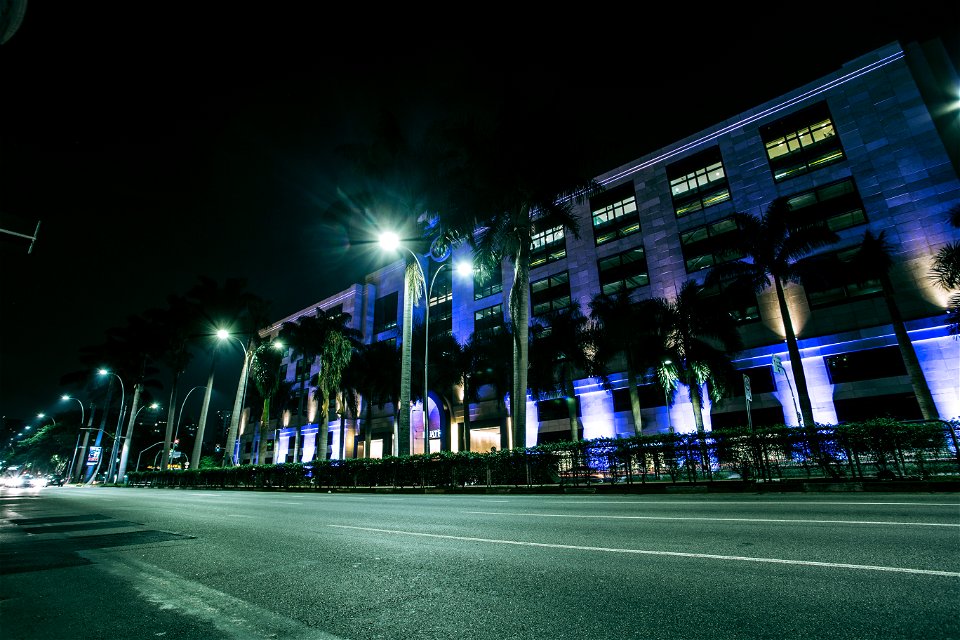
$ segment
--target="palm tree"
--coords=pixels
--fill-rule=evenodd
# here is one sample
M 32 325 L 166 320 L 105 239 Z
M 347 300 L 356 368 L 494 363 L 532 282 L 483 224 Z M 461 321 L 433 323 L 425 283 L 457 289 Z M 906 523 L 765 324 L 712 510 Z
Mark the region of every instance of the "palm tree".
M 318 347 L 316 355 L 319 359 L 319 370 L 315 378 L 316 382 L 314 397 L 319 405 L 317 448 L 315 460 L 327 460 L 328 436 L 330 396 L 340 388 L 343 371 L 350 362 L 355 344 L 359 337 L 359 333 L 346 325 L 351 316 L 340 312 L 328 313 L 318 307 L 315 321 L 310 321 L 310 327 L 314 333 L 314 337 L 310 342 Z
M 781 197 L 773 201 L 761 217 L 746 213 L 736 213 L 732 216 L 738 227 L 737 233 L 731 234 L 724 244 L 730 255 L 744 256 L 738 260 L 716 265 L 708 276 L 707 283 L 723 282 L 728 277 L 748 285 L 758 294 L 765 290 L 772 283 L 776 293 L 795 382 L 802 420 L 808 429 L 815 429 L 812 406 L 797 341 L 784 291 L 786 283 L 802 281 L 803 261 L 812 251 L 838 241 L 838 235 L 822 222 L 801 222 L 793 215 L 785 198 Z
M 283 379 L 280 373 L 280 368 L 283 355 L 272 343 L 263 343 L 254 350 L 251 360 L 250 375 L 259 394 L 263 401 L 263 405 L 259 431 L 259 446 L 257 460 L 257 464 L 264 464 L 268 438 L 270 418 L 270 403 L 277 392 Z
M 308 316 L 302 316 L 295 322 L 287 322 L 283 324 L 277 338 L 284 346 L 289 348 L 291 360 L 299 358 L 296 368 L 296 383 L 299 393 L 299 401 L 297 407 L 295 446 L 299 452 L 304 410 L 304 403 L 309 396 L 309 382 L 311 378 L 312 368 L 322 348 L 322 327 L 318 326 L 323 322 L 319 316 L 322 310 L 318 309 L 318 315 Z
M 929 420 L 939 420 L 938 412 L 901 314 L 894 297 L 894 290 L 889 273 L 893 265 L 892 247 L 885 237 L 885 230 L 875 236 L 868 230 L 864 235 L 858 250 L 850 265 L 861 281 L 871 280 L 879 280 L 884 300 L 888 309 L 903 361 L 908 373 L 924 419 Z
M 661 382 L 670 393 L 678 381 L 688 387 L 696 429 L 699 434 L 704 435 L 702 408 L 703 399 L 702 390 L 704 384 L 712 399 L 719 400 L 725 393 L 733 373 L 732 358 L 742 347 L 742 340 L 733 317 L 703 294 L 703 287 L 693 281 L 686 281 L 674 301 L 661 300 L 657 305 L 656 318 L 666 339 L 665 352 L 669 357 L 659 363 L 657 369 Z
M 235 322 L 233 328 L 240 335 L 246 338 L 243 348 L 244 358 L 231 413 L 226 442 L 226 450 L 223 460 L 223 466 L 232 466 L 236 463 L 233 457 L 235 445 L 238 438 L 239 424 L 244 405 L 248 382 L 251 362 L 255 349 L 259 343 L 259 329 L 267 325 L 269 321 L 269 302 L 258 297 L 251 295 L 244 298 L 245 306 L 244 312 Z
M 960 336 L 960 282 L 960 240 L 940 247 L 935 257 L 933 268 L 930 276 L 935 284 L 947 291 L 953 291 L 947 306 L 948 314 L 947 318 L 950 325 L 950 333 L 955 336 Z M 951 208 L 949 214 L 951 225 L 955 228 L 960 228 L 960 204 Z
M 597 182 L 583 177 L 585 173 L 573 157 L 552 138 L 531 139 L 530 134 L 538 130 L 532 123 L 506 117 L 492 127 L 466 125 L 447 132 L 451 153 L 446 166 L 445 181 L 451 186 L 452 199 L 439 209 L 438 237 L 452 244 L 468 242 L 473 250 L 474 264 L 481 270 L 498 269 L 505 257 L 512 261 L 515 273 L 509 295 L 510 325 L 513 338 L 513 378 L 510 395 L 514 447 L 524 447 L 526 440 L 526 409 L 530 307 L 529 271 L 533 236 L 538 233 L 559 227 L 579 238 L 579 222 L 572 208 L 602 190 Z M 536 159 L 531 157 L 531 149 L 536 149 Z
M 372 422 L 374 405 L 382 409 L 388 402 L 396 406 L 398 401 L 396 381 L 399 376 L 401 359 L 396 346 L 388 341 L 358 346 L 348 366 L 351 371 L 350 376 L 359 390 L 365 405 L 366 417 L 363 422 L 364 446 L 364 457 L 369 459 L 372 439 Z
M 642 421 L 638 387 L 644 374 L 652 369 L 656 369 L 668 356 L 665 351 L 665 337 L 662 333 L 662 325 L 658 323 L 661 301 L 657 299 L 647 299 L 636 302 L 631 301 L 629 292 L 622 291 L 611 295 L 601 293 L 592 300 L 590 305 L 594 345 L 596 349 L 593 362 L 605 386 L 609 387 L 607 372 L 612 365 L 625 367 L 635 434 L 642 434 Z
M 569 422 L 571 443 L 578 441 L 577 399 L 573 382 L 594 369 L 591 354 L 593 350 L 593 336 L 589 328 L 589 319 L 583 315 L 578 306 L 571 306 L 538 316 L 530 329 L 532 338 L 530 346 L 530 386 L 539 401 L 556 398 L 560 394 L 565 400 Z

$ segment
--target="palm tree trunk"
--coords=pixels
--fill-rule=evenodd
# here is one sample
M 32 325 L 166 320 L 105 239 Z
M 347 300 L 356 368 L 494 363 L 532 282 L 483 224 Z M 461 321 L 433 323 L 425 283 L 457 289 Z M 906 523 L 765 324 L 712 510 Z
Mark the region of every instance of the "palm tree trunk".
M 688 382 L 688 388 L 697 432 L 702 438 L 705 433 L 702 412 L 702 394 L 699 381 L 693 379 Z
M 405 275 L 403 318 L 402 323 L 401 366 L 401 375 L 398 412 L 397 435 L 397 452 L 399 456 L 406 456 L 411 454 L 410 429 L 411 370 L 412 364 L 412 333 L 414 300 L 417 285 L 416 276 L 418 267 L 411 262 L 407 265 Z
M 269 427 L 270 398 L 264 399 L 263 412 L 259 429 L 260 435 L 258 450 L 257 463 L 259 465 L 265 464 L 267 443 L 269 439 L 268 433 Z
M 208 414 L 210 401 L 213 389 L 213 382 L 219 353 L 219 349 L 215 347 L 211 360 L 211 365 L 197 429 L 191 462 L 191 469 L 199 469 L 202 452 L 202 444 L 205 432 L 205 426 Z
M 126 472 L 136 416 L 138 409 L 139 399 L 143 388 L 143 384 L 137 383 L 134 388 L 134 395 L 131 408 L 131 415 L 127 427 L 122 448 L 118 470 L 117 469 L 116 481 L 122 480 Z
M 632 365 L 628 364 L 627 373 L 629 393 L 634 430 L 634 434 L 638 435 L 642 434 L 642 423 L 641 408 L 639 399 L 638 384 L 636 373 Z
M 460 436 L 460 451 L 470 451 L 470 426 L 471 422 L 470 413 L 470 397 L 469 376 L 465 376 L 463 388 L 463 427 Z
M 809 430 L 815 430 L 816 426 L 814 420 L 811 403 L 797 341 L 788 307 L 786 303 L 783 287 L 779 278 L 773 277 L 775 288 L 783 323 L 785 335 L 797 392 L 798 402 L 800 406 L 801 417 L 805 427 Z
M 244 360 L 235 397 L 229 425 L 222 466 L 226 467 L 235 465 L 234 454 L 236 446 L 236 441 L 238 436 L 240 416 L 243 410 L 243 404 L 249 372 L 250 362 L 253 356 L 252 341 L 248 341 L 247 347 L 244 353 Z
M 924 420 L 939 420 L 939 414 L 908 333 L 892 293 L 892 286 L 888 276 L 882 275 L 881 281 L 883 296 L 889 312 L 904 364 L 911 381 Z
M 529 337 L 529 248 L 525 247 L 519 252 L 515 266 L 515 276 L 510 295 L 511 317 L 514 332 L 513 383 L 511 394 L 511 413 L 513 428 L 513 448 L 522 448 L 526 446 L 526 407 Z
M 319 387 L 318 391 L 323 394 L 318 421 L 317 448 L 315 460 L 322 461 L 327 459 L 327 452 L 329 441 L 329 435 L 328 431 L 329 427 L 328 421 L 329 409 L 329 394 L 325 388 Z
M 577 405 L 575 391 L 572 382 L 568 380 L 564 383 L 565 393 L 565 402 L 567 407 L 570 432 L 570 441 L 575 442 L 579 441 L 577 413 L 576 407 Z
M 176 415 L 176 411 L 178 391 L 178 385 L 180 374 L 178 372 L 174 374 L 169 399 L 167 419 L 161 462 L 160 466 L 161 470 L 166 470 L 168 466 L 172 438 Z

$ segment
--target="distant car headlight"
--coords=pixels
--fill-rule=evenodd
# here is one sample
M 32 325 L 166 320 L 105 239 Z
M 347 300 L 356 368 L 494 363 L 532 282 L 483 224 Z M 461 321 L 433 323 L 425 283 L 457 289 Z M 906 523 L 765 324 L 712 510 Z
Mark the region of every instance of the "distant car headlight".
M 47 478 L 34 478 L 30 480 L 30 487 L 43 487 L 47 486 L 48 482 Z

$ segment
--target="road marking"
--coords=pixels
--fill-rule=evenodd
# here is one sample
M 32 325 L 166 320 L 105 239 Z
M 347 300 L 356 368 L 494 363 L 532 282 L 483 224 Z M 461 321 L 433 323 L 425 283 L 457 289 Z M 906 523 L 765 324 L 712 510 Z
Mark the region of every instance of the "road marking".
M 652 505 L 665 504 L 702 505 L 720 506 L 734 504 L 759 505 L 786 505 L 793 506 L 846 505 L 867 506 L 932 506 L 960 508 L 960 503 L 886 502 L 802 502 L 780 501 L 601 501 L 597 500 L 593 501 L 570 501 L 555 500 L 542 502 L 546 504 L 589 504 L 593 505 L 626 504 L 648 504 Z
M 234 514 L 230 513 L 232 514 L 226 514 L 230 517 L 247 518 L 254 518 L 255 516 L 250 515 L 238 514 Z
M 672 520 L 685 521 L 689 520 L 704 521 L 733 522 L 791 523 L 844 524 L 875 525 L 927 526 L 936 527 L 956 527 L 960 528 L 960 524 L 944 523 L 903 522 L 883 521 L 814 520 L 810 519 L 775 519 L 753 518 L 734 518 L 659 516 L 627 516 L 605 515 L 559 514 L 547 514 L 512 512 L 465 511 L 464 513 L 486 515 L 520 516 L 556 518 L 577 518 L 639 520 Z
M 840 568 L 952 577 L 960 578 L 960 572 L 956 572 L 881 566 L 782 559 L 694 553 L 599 547 L 532 542 L 447 535 L 343 525 L 327 524 L 328 527 L 392 534 L 472 542 L 573 550 L 628 554 L 722 560 L 761 563 L 781 564 L 833 568 Z

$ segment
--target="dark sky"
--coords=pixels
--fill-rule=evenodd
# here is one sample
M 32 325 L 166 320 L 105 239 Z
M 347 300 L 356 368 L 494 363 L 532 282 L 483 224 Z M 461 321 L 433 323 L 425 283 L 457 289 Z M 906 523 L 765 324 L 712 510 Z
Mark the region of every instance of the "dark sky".
M 438 6 L 426 13 L 385 12 L 366 3 L 356 9 L 309 9 L 315 2 L 215 3 L 30 2 L 20 29 L 0 49 L 0 228 L 30 235 L 42 220 L 38 242 L 27 256 L 28 241 L 0 233 L 0 416 L 26 418 L 58 409 L 60 375 L 79 368 L 78 348 L 104 342 L 106 330 L 192 286 L 199 276 L 246 278 L 249 289 L 269 301 L 276 320 L 340 291 L 386 261 L 356 244 L 358 229 L 322 213 L 353 177 L 335 151 L 340 144 L 365 140 L 375 113 L 388 108 L 413 125 L 464 111 L 507 104 L 526 113 L 535 127 L 555 132 L 599 174 L 784 93 L 886 43 L 943 36 L 956 57 L 960 19 L 952 3 L 922 3 L 925 12 L 878 14 L 875 2 L 833 13 L 834 5 L 744 12 L 737 15 L 699 14 L 689 6 L 681 12 L 631 16 L 624 10 L 590 14 L 591 5 L 577 7 L 577 14 L 516 15 L 517 5 Z M 240 366 L 239 354 L 217 378 L 213 409 L 230 405 Z M 183 389 L 206 382 L 203 366 L 191 371 Z

